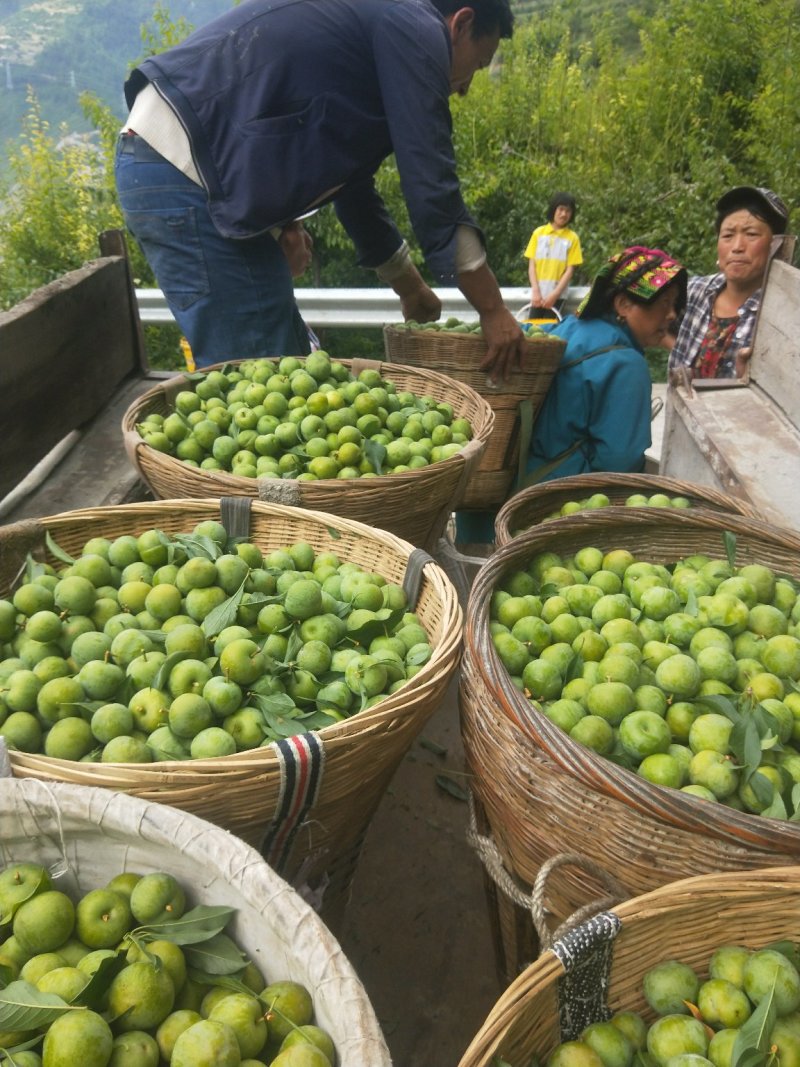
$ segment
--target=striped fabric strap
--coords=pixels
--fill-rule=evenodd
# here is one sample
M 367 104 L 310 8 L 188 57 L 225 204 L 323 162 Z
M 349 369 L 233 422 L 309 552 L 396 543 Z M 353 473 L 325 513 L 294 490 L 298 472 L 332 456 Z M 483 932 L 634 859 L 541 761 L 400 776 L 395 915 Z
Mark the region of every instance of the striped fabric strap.
M 273 742 L 270 746 L 276 754 L 280 765 L 280 789 L 274 817 L 266 832 L 261 851 L 265 859 L 278 873 L 282 873 L 289 857 L 294 839 L 307 813 L 317 801 L 322 782 L 325 760 L 324 746 L 318 734 L 311 732 Z

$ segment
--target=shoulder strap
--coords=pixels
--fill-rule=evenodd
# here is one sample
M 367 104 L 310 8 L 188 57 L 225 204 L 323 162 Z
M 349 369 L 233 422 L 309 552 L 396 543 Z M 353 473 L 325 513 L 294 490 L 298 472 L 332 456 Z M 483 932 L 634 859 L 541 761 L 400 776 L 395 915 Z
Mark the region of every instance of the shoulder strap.
M 520 424 L 520 445 L 518 467 L 515 492 L 539 482 L 579 449 L 588 438 L 579 439 L 552 459 L 545 462 L 528 474 L 525 473 L 526 460 L 532 438 L 535 421 L 530 400 L 523 400 L 519 406 Z M 611 344 L 592 350 L 562 364 L 557 369 L 556 373 L 579 364 L 595 356 L 608 352 L 629 347 L 621 344 Z

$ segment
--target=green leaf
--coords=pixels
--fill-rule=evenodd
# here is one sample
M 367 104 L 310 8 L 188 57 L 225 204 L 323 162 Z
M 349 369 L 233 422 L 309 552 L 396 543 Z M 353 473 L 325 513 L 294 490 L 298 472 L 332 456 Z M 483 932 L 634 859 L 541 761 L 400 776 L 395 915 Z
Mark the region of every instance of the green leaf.
M 795 783 L 792 788 L 791 793 L 792 812 L 789 816 L 789 821 L 800 821 L 800 783 Z
M 683 609 L 684 613 L 693 617 L 698 617 L 699 611 L 697 597 L 693 589 L 690 589 L 688 593 L 686 603 Z
M 251 693 L 247 705 L 257 708 L 265 718 L 268 716 L 287 717 L 298 710 L 293 700 L 287 693 L 276 693 L 265 695 Z
M 736 535 L 730 531 L 723 531 L 723 540 L 727 561 L 732 568 L 736 566 L 736 546 L 737 542 Z
M 403 609 L 394 609 L 382 608 L 374 613 L 374 617 L 364 622 L 362 626 L 347 631 L 347 638 L 365 647 L 376 637 L 386 635 L 396 628 L 404 613 Z
M 165 659 L 158 669 L 152 683 L 152 687 L 166 692 L 169 677 L 176 664 L 186 659 L 193 658 L 193 652 L 184 649 L 182 650 L 177 650 L 167 655 Z
M 423 736 L 419 736 L 418 741 L 420 746 L 427 749 L 437 755 L 443 757 L 447 755 L 448 749 L 431 740 Z
M 173 540 L 184 548 L 189 558 L 203 557 L 214 561 L 224 554 L 224 549 L 213 539 L 207 535 L 189 534 L 176 534 Z
M 252 997 L 257 995 L 252 989 L 233 975 L 225 975 L 211 974 L 194 967 L 187 967 L 187 977 L 199 984 L 228 989 L 234 992 L 244 993 Z
M 201 627 L 207 637 L 215 637 L 229 626 L 236 624 L 238 611 L 244 594 L 244 587 L 248 578 L 245 578 L 237 591 L 221 604 L 210 612 L 203 620 Z
M 104 1009 L 109 987 L 115 977 L 128 965 L 125 953 L 118 951 L 114 956 L 103 959 L 85 987 L 72 1000 L 73 1005 L 86 1007 L 96 1011 Z
M 728 718 L 735 724 L 741 721 L 742 715 L 740 711 L 734 703 L 726 696 L 719 694 L 707 694 L 696 696 L 695 701 L 708 707 L 720 714 L 724 715 Z
M 370 439 L 366 439 L 363 444 L 363 448 L 365 456 L 375 469 L 376 473 L 379 475 L 383 474 L 383 466 L 386 456 L 386 449 L 384 445 L 378 442 L 375 442 Z
M 45 530 L 45 541 L 47 548 L 51 554 L 62 562 L 68 564 L 73 564 L 76 560 L 60 547 L 52 536 L 49 530 Z
M 29 552 L 26 557 L 25 566 L 25 575 L 28 581 L 32 581 L 36 577 L 46 572 L 45 564 L 35 559 Z
M 745 778 L 749 779 L 756 771 L 761 762 L 761 742 L 756 725 L 752 718 L 748 717 L 742 719 L 734 725 L 730 738 L 730 747 L 738 765 L 745 770 Z
M 326 529 L 332 539 L 337 540 L 341 540 L 341 533 L 336 529 L 327 525 Z
M 795 942 L 787 940 L 779 940 L 764 946 L 764 948 L 779 952 L 789 960 L 796 968 L 800 968 L 800 945 Z
M 0 964 L 0 988 L 6 988 L 15 978 L 14 970 L 10 965 Z
M 233 940 L 223 933 L 219 933 L 213 937 L 200 943 L 196 943 L 186 947 L 185 954 L 188 965 L 214 975 L 230 975 L 242 970 L 248 961 Z
M 279 738 L 291 737 L 297 734 L 306 732 L 306 728 L 302 725 L 300 709 L 293 707 L 294 714 L 264 712 L 263 716 L 267 729 Z
M 295 722 L 303 728 L 297 732 L 306 732 L 319 730 L 331 725 L 335 724 L 341 720 L 321 710 L 317 710 L 302 714 Z
M 294 661 L 298 653 L 305 643 L 300 635 L 298 625 L 293 627 L 288 637 L 286 652 L 284 658 L 284 663 L 289 663 Z
M 167 939 L 180 946 L 199 943 L 214 937 L 222 931 L 232 916 L 236 914 L 236 909 L 223 906 L 210 906 L 200 905 L 187 912 L 179 919 L 174 919 L 159 923 L 149 924 L 136 928 L 133 933 L 147 940 Z
M 769 1054 L 770 1044 L 770 1037 L 777 1015 L 774 1003 L 774 982 L 770 993 L 761 1000 L 749 1018 L 740 1028 L 733 1045 L 731 1060 L 731 1067 L 756 1067 L 765 1062 Z
M 11 983 L 4 989 L 0 991 L 0 1030 L 19 1031 L 37 1029 L 48 1025 L 68 1011 L 83 1010 L 67 1004 L 61 997 L 54 994 L 42 992 L 28 982 L 18 980 Z
M 457 799 L 466 802 L 468 799 L 468 793 L 462 786 L 447 775 L 439 774 L 435 776 L 436 785 L 441 789 Z

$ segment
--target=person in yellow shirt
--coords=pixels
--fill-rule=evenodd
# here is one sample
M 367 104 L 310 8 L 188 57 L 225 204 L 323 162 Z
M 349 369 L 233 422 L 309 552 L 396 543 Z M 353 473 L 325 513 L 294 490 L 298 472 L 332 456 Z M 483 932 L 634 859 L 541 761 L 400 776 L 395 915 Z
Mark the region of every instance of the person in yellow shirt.
M 550 200 L 547 214 L 548 222 L 534 230 L 524 254 L 529 262 L 528 271 L 531 288 L 531 309 L 554 309 L 563 298 L 574 272 L 574 268 L 583 262 L 580 240 L 576 232 L 570 228 L 576 209 L 575 199 L 570 193 L 558 192 Z

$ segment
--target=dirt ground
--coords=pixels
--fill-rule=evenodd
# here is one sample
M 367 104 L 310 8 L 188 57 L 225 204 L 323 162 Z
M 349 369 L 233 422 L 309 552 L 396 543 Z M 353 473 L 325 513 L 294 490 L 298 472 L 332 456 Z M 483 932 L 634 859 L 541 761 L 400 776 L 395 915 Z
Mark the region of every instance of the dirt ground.
M 334 931 L 365 987 L 377 1015 L 396 1067 L 455 1067 L 500 994 L 481 864 L 466 840 L 468 805 L 436 782 L 441 776 L 465 785 L 457 702 L 457 685 L 454 679 L 439 710 L 431 717 L 399 767 L 369 829 L 353 883 L 351 898 L 341 927 Z

